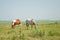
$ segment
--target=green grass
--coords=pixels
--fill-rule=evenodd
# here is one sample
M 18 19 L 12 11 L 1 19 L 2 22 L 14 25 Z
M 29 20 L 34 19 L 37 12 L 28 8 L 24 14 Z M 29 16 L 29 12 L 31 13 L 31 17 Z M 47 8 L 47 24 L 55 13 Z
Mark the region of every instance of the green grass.
M 0 22 L 0 40 L 60 40 L 60 20 L 59 22 L 57 21 L 41 21 L 41 23 L 38 21 L 37 20 L 38 28 L 36 31 L 33 26 L 31 30 L 31 28 L 30 26 L 28 31 L 27 29 L 24 21 L 22 24 L 22 26 L 18 25 L 20 26 L 15 26 L 15 28 L 13 30 L 11 27 L 11 22 Z

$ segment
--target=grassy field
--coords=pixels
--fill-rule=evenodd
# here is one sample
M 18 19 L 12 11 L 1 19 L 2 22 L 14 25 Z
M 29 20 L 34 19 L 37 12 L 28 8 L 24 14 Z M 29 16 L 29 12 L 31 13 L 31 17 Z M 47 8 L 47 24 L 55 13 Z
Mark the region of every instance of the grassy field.
M 15 28 L 13 30 L 11 27 L 11 22 L 2 22 L 4 21 L 0 22 L 0 40 L 60 40 L 60 21 L 48 21 L 44 20 L 46 21 L 37 21 L 38 27 L 38 29 L 36 31 L 33 26 L 32 29 L 30 26 L 28 31 L 27 29 L 24 21 L 22 24 L 22 26 L 18 25 L 20 26 L 15 26 Z

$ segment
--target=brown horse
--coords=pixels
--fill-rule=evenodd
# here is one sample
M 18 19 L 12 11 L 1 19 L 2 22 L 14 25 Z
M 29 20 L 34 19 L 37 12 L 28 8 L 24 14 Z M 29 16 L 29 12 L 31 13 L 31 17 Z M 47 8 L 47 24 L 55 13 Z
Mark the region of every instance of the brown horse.
M 14 26 L 17 25 L 21 24 L 21 20 L 17 19 L 16 19 L 12 21 L 12 28 L 16 27 Z

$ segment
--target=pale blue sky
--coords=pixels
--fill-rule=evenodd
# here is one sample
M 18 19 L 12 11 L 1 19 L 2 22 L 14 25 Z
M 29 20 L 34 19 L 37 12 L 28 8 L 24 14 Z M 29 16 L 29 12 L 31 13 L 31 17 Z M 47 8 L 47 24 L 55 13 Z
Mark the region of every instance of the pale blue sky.
M 23 20 L 27 19 L 28 18 L 32 18 L 40 20 L 60 20 L 60 0 L 0 0 L 0 20 L 9 20 L 18 19 L 16 18 Z

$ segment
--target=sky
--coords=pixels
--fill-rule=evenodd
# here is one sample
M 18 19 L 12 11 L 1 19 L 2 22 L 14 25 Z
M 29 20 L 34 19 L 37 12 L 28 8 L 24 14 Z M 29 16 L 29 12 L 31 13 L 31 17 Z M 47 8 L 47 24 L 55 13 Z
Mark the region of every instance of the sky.
M 0 0 L 0 20 L 10 20 L 17 19 L 26 20 L 28 18 L 32 18 L 38 20 L 60 20 L 60 0 Z

